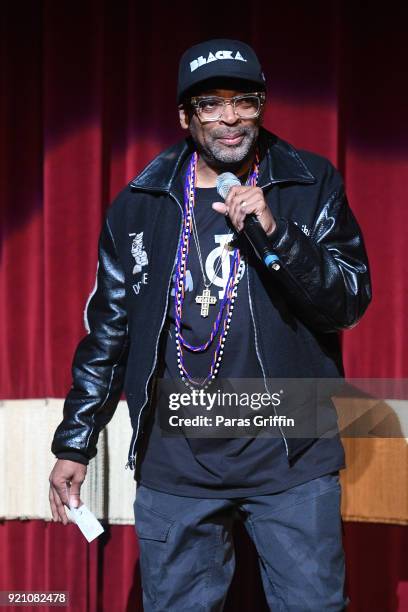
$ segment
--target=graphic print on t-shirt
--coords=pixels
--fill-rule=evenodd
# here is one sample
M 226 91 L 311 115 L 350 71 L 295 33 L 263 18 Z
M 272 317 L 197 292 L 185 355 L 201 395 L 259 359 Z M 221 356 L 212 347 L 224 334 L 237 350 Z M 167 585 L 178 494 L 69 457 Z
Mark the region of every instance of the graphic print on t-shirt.
M 213 241 L 216 246 L 208 253 L 207 257 L 204 256 L 205 250 L 202 254 L 205 260 L 203 261 L 207 284 L 211 282 L 211 286 L 220 288 L 217 293 L 214 288 L 212 293 L 216 293 L 218 300 L 223 300 L 225 289 L 229 276 L 232 263 L 232 258 L 234 254 L 233 248 L 226 246 L 232 239 L 232 233 L 228 234 L 213 234 Z M 185 292 L 194 292 L 196 288 L 192 274 L 189 268 L 187 268 L 185 282 Z M 175 273 L 173 276 L 173 287 L 171 293 L 173 298 L 175 294 L 174 281 L 175 283 Z M 202 284 L 202 279 L 201 270 L 199 270 L 198 282 Z M 243 262 L 243 266 L 242 276 L 245 272 L 245 263 Z M 195 273 L 195 278 L 198 279 Z

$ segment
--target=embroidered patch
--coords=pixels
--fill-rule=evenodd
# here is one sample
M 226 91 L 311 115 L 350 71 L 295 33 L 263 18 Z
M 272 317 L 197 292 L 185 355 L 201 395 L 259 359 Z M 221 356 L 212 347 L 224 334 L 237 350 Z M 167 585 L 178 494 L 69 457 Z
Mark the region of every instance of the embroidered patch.
M 144 247 L 143 242 L 143 231 L 138 233 L 130 233 L 129 236 L 133 238 L 131 249 L 131 253 L 135 260 L 135 264 L 132 271 L 134 275 L 142 273 L 141 278 L 134 283 L 132 287 L 136 295 L 139 295 L 142 286 L 148 284 L 148 272 L 142 272 L 143 267 L 148 265 L 148 260 L 147 253 Z
M 133 274 L 137 274 L 141 272 L 144 266 L 148 265 L 148 257 L 143 245 L 143 232 L 138 233 L 133 233 L 128 236 L 134 236 L 131 247 L 131 253 L 135 260 L 135 264 L 133 268 Z

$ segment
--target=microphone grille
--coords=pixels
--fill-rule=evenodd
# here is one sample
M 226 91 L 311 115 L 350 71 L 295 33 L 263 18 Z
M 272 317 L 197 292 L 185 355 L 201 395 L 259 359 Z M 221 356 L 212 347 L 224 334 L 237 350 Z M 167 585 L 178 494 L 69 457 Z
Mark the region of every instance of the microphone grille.
M 230 172 L 226 172 L 218 175 L 216 182 L 216 186 L 218 194 L 225 200 L 231 187 L 241 185 L 241 183 L 237 176 Z

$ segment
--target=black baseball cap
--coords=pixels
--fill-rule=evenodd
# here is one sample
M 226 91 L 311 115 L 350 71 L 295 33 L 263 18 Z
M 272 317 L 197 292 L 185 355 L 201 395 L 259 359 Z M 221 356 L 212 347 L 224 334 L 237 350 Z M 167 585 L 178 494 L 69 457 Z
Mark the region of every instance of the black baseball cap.
M 266 80 L 259 61 L 253 49 L 244 42 L 227 39 L 215 39 L 197 44 L 185 51 L 180 60 L 178 81 L 177 98 L 179 104 L 189 94 L 197 90 L 198 85 L 203 86 L 217 80 L 245 81 L 254 85 L 263 91 L 266 89 Z

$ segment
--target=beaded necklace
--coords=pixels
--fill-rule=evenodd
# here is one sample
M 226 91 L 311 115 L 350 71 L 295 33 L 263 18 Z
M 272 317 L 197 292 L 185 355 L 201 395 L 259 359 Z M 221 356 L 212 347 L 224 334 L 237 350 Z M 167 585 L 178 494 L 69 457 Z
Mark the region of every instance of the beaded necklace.
M 185 178 L 184 193 L 184 205 L 183 226 L 176 259 L 175 296 L 174 302 L 175 312 L 175 334 L 178 366 L 182 380 L 191 389 L 198 387 L 207 388 L 216 377 L 221 363 L 225 341 L 229 329 L 234 307 L 238 284 L 242 276 L 244 268 L 239 249 L 235 248 L 233 253 L 232 260 L 223 298 L 209 337 L 207 341 L 200 345 L 193 345 L 184 339 L 181 330 L 181 323 L 185 289 L 185 282 L 186 268 L 193 222 L 193 213 L 195 202 L 198 153 L 194 152 L 191 158 Z M 193 378 L 187 370 L 184 359 L 183 348 L 193 352 L 204 352 L 213 342 L 219 331 L 224 313 L 225 315 L 218 340 L 207 376 L 201 379 Z M 256 186 L 259 172 L 259 157 L 257 152 L 253 168 L 247 180 L 247 185 Z M 212 298 L 203 292 L 203 296 L 196 296 L 204 299 Z

